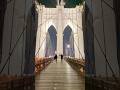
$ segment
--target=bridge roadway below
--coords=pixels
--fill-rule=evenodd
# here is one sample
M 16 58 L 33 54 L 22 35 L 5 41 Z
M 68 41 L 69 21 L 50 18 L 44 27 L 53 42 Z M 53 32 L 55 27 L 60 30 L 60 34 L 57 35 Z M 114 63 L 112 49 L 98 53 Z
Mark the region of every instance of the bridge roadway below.
M 53 61 L 50 65 L 49 64 L 47 68 L 46 66 L 46 69 L 42 71 L 39 75 L 36 75 L 35 86 L 35 90 L 85 90 L 85 79 L 72 68 L 67 62 L 63 60 L 62 63 L 60 59 L 59 58 L 57 62 L 55 61 Z

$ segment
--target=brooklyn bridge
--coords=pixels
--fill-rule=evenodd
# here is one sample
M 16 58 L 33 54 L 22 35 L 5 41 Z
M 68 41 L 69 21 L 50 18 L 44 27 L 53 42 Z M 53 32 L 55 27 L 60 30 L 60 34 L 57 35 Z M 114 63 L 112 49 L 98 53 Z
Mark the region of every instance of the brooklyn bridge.
M 120 4 L 119 0 L 72 0 L 8 0 L 2 0 L 0 4 L 0 66 L 0 90 L 120 90 L 120 33 L 119 26 L 120 10 L 119 12 Z

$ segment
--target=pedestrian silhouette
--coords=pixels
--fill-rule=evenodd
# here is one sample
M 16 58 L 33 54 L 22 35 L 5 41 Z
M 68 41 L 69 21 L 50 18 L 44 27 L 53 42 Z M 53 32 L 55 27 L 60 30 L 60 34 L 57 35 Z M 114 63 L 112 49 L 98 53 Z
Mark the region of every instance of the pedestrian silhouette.
M 57 63 L 57 54 L 55 54 L 54 59 L 54 61 L 55 59 Z
M 61 62 L 63 59 L 63 55 L 61 53 Z

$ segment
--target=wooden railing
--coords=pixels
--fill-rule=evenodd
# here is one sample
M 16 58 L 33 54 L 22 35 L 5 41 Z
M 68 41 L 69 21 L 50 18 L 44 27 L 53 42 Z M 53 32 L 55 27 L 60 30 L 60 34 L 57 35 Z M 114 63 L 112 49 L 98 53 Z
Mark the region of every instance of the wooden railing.
M 41 58 L 37 60 L 36 59 L 35 66 L 35 72 L 36 74 L 41 72 L 41 71 L 47 67 L 47 65 L 49 65 L 52 60 L 52 58 Z
M 118 82 L 117 84 L 114 79 L 108 79 L 97 77 L 86 77 L 85 80 L 86 85 L 84 86 L 86 86 L 86 90 L 120 90 L 120 83 Z M 119 77 L 118 80 L 120 80 Z
M 0 76 L 0 90 L 34 90 L 35 88 L 35 77 L 33 75 L 21 76 L 8 76 L 2 75 L 4 76 Z
M 85 60 L 72 58 L 65 58 L 65 60 L 77 71 L 81 73 L 79 74 L 85 75 Z

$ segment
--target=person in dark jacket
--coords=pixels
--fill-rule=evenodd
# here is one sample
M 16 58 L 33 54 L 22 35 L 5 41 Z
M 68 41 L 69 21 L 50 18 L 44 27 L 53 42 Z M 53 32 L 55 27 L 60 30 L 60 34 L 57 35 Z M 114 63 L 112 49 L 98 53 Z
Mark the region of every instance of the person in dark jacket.
M 61 53 L 61 62 L 63 59 L 63 55 Z
M 57 63 L 57 54 L 55 54 L 54 59 L 54 61 L 55 59 Z

